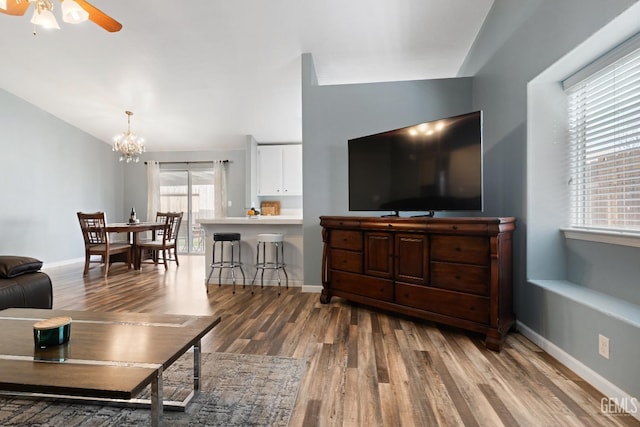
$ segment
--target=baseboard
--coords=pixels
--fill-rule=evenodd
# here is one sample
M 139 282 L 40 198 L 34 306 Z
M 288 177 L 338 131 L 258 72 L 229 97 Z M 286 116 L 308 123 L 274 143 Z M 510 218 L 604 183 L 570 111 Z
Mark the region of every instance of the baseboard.
M 322 290 L 322 285 L 303 285 L 302 288 L 302 292 L 313 293 L 320 293 Z
M 71 259 L 54 262 L 50 262 L 44 263 L 42 269 L 48 269 L 65 266 L 73 264 L 78 264 L 76 263 L 84 264 L 85 258 L 83 257 L 81 258 Z
M 603 394 L 607 398 L 613 401 L 620 402 L 621 406 L 626 404 L 628 407 L 628 415 L 640 420 L 640 403 L 638 398 L 630 395 L 590 368 L 530 328 L 518 321 L 516 323 L 517 330 L 565 366 L 570 369 Z
M 289 280 L 288 287 L 303 287 L 303 282 L 298 280 Z M 264 280 L 264 287 L 277 287 L 278 285 L 277 280 Z M 232 279 L 223 277 L 220 283 L 224 286 L 229 285 L 233 285 Z M 208 282 L 208 286 L 218 285 L 219 282 L 217 277 L 212 277 Z M 247 277 L 245 281 L 245 286 L 250 287 L 252 282 L 251 278 Z M 236 286 L 242 286 L 243 282 L 241 277 L 236 279 Z M 256 287 L 260 287 L 261 285 L 260 281 L 257 279 L 254 285 Z M 285 288 L 286 284 L 284 278 L 281 282 L 281 287 Z

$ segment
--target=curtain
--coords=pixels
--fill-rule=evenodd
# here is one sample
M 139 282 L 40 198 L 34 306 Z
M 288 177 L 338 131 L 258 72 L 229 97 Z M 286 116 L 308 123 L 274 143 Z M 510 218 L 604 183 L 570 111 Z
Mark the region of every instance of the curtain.
M 217 160 L 219 161 L 214 161 L 213 169 L 214 181 L 214 218 L 219 218 L 226 217 L 227 213 L 227 185 L 226 178 L 228 161 Z
M 148 182 L 147 195 L 147 221 L 155 221 L 156 214 L 160 206 L 160 167 L 159 162 L 153 161 L 147 161 L 147 178 Z

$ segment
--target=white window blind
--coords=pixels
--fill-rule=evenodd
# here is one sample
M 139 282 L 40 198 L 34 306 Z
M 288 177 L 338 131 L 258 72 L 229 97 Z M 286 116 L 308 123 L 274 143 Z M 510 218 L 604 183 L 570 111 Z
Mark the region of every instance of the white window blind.
M 610 54 L 604 66 L 577 82 L 572 77 L 571 86 L 565 88 L 568 97 L 570 200 L 571 205 L 570 226 L 623 231 L 640 231 L 640 48 L 630 52 L 626 45 L 625 54 L 612 61 Z

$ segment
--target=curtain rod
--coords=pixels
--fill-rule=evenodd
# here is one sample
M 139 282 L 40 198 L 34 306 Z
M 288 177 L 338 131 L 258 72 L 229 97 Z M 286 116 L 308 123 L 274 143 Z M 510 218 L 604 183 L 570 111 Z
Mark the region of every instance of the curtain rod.
M 218 160 L 212 160 L 208 161 L 176 161 L 160 162 L 157 163 L 161 164 L 169 164 L 173 163 L 173 164 L 177 163 L 188 164 L 197 164 L 212 163 L 218 161 Z M 228 163 L 231 161 L 227 160 L 219 160 L 220 161 L 223 163 Z M 145 161 L 144 163 L 145 165 L 149 162 Z

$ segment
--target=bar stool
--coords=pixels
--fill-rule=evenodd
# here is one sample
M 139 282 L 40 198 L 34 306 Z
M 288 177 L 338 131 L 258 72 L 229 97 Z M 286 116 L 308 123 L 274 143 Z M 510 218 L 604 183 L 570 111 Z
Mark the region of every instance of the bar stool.
M 214 233 L 213 238 L 213 249 L 211 269 L 209 275 L 205 284 L 207 288 L 207 294 L 209 290 L 208 285 L 209 281 L 215 269 L 219 268 L 219 288 L 221 285 L 221 278 L 223 269 L 230 269 L 233 285 L 233 292 L 235 295 L 235 287 L 236 281 L 235 272 L 235 268 L 239 268 L 243 279 L 243 289 L 245 286 L 245 275 L 242 268 L 241 257 L 241 246 L 240 241 L 241 237 L 240 233 Z M 230 250 L 230 260 L 224 260 L 224 252 L 225 242 L 229 242 Z M 216 246 L 219 246 L 220 257 L 218 261 L 216 261 Z M 235 249 L 237 246 L 237 260 L 235 257 Z
M 256 271 L 251 284 L 253 293 L 253 287 L 258 273 L 261 269 L 261 287 L 264 287 L 263 281 L 264 275 L 264 271 L 268 269 L 276 271 L 278 284 L 278 295 L 281 295 L 281 285 L 280 270 L 282 270 L 285 276 L 286 282 L 286 287 L 288 290 L 288 275 L 285 268 L 284 255 L 284 236 L 280 233 L 274 233 L 272 234 L 266 233 L 257 235 L 256 266 L 255 265 Z M 266 261 L 266 243 L 271 243 L 275 260 L 270 261 Z M 262 263 L 260 260 L 260 254 L 262 251 Z

